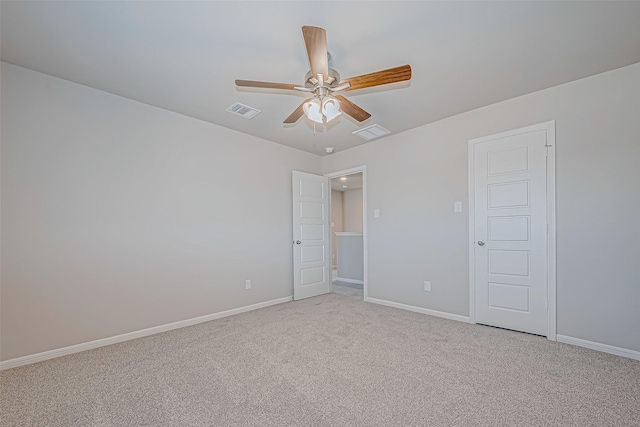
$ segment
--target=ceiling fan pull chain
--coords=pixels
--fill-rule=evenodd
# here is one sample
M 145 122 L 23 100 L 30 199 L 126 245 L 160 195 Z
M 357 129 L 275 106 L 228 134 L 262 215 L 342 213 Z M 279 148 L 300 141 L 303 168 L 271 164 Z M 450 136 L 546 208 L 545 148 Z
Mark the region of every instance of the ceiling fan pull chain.
M 315 137 L 316 133 L 316 124 L 314 121 L 313 126 L 313 134 Z

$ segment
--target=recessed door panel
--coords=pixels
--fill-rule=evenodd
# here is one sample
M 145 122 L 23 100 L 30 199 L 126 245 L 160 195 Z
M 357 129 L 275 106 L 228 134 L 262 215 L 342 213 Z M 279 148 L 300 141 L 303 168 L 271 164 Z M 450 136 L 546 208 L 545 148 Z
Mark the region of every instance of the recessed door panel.
M 529 312 L 529 287 L 498 283 L 491 283 L 490 281 L 488 288 L 489 294 L 488 299 L 490 307 L 515 310 Z
M 304 286 L 314 285 L 320 283 L 324 283 L 326 277 L 325 272 L 325 268 L 322 266 L 318 267 L 308 268 L 301 270 L 301 285 Z
M 325 218 L 324 217 L 323 204 L 321 203 L 305 202 L 300 202 L 300 212 L 301 218 L 312 219 L 317 219 L 321 220 Z
M 299 192 L 300 196 L 314 198 L 322 200 L 326 198 L 325 195 L 325 182 L 317 182 L 313 180 L 304 179 L 300 181 Z
M 529 216 L 513 216 L 509 217 L 488 217 L 488 241 L 500 241 L 525 242 L 529 240 Z
M 488 176 L 498 175 L 512 173 L 523 172 L 528 170 L 528 147 L 521 147 L 515 149 L 501 150 L 488 153 Z
M 529 251 L 491 250 L 489 250 L 489 273 L 492 274 L 506 275 L 523 276 L 529 276 Z
M 324 262 L 324 246 L 320 245 L 318 246 L 306 246 L 301 248 L 301 262 L 303 265 L 308 263 L 319 262 Z
M 514 182 L 494 184 L 488 185 L 488 209 L 509 208 L 529 207 L 529 181 L 520 181 L 518 182 Z
M 305 224 L 300 226 L 300 231 L 301 239 L 304 241 L 320 241 L 324 240 L 325 236 L 324 232 L 325 228 L 323 224 Z

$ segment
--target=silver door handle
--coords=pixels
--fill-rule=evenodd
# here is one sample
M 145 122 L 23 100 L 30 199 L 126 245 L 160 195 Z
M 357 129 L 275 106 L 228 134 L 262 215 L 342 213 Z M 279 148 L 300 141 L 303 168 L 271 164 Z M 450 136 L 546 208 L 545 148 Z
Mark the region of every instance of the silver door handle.
M 300 240 L 296 240 L 295 243 L 295 244 L 300 245 L 301 243 L 301 241 Z
M 485 244 L 485 242 L 483 241 L 479 241 L 477 242 L 479 246 L 484 246 Z

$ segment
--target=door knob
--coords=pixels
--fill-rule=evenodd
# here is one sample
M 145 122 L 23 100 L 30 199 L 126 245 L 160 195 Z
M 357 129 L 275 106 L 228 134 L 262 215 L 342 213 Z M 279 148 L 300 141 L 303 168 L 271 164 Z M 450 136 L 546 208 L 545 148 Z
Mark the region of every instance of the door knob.
M 302 244 L 301 243 L 301 241 L 300 240 L 296 240 L 295 244 L 296 243 L 298 245 Z
M 479 246 L 484 246 L 485 244 L 485 242 L 483 241 L 479 241 L 477 242 Z

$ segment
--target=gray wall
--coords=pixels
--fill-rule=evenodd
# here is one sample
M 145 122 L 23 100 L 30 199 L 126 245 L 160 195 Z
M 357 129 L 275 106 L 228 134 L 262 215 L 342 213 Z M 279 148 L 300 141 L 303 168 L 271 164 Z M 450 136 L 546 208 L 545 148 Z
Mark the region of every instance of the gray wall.
M 556 120 L 557 158 L 557 330 L 559 334 L 638 351 L 640 347 L 640 210 L 640 63 L 475 110 L 323 158 L 323 172 L 329 173 L 367 164 L 368 236 L 368 289 L 370 297 L 461 315 L 468 316 L 468 207 L 467 140 L 550 120 Z M 453 214 L 453 201 L 463 201 L 464 214 Z M 432 292 L 422 292 L 423 280 L 432 280 Z M 372 211 L 380 208 L 380 219 L 374 219 Z
M 363 242 L 363 237 L 361 234 L 356 236 L 348 235 L 338 235 L 338 262 L 337 273 L 338 279 L 349 279 L 363 282 L 364 275 Z
M 468 315 L 468 285 L 467 140 L 555 118 L 557 127 L 558 333 L 569 336 L 640 351 L 640 225 L 638 221 L 640 169 L 640 64 L 606 73 L 479 109 L 323 158 L 301 152 L 223 128 L 7 64 L 2 64 L 2 208 L 1 347 L 0 359 L 4 360 L 291 295 L 291 169 L 324 174 L 366 164 L 368 184 L 369 296 L 461 315 Z M 452 214 L 452 202 L 463 200 L 465 213 Z M 432 293 L 422 291 L 422 281 L 432 280 Z M 253 290 L 244 291 L 244 279 L 253 279 Z M 373 219 L 374 208 L 380 208 L 381 218 Z
M 291 170 L 321 174 L 320 157 L 83 86 L 2 63 L 2 214 L 1 360 L 14 358 L 292 295 Z M 253 290 L 244 290 L 245 279 L 253 279 Z
M 354 190 L 350 190 L 343 192 L 343 230 L 348 232 L 363 233 L 363 196 L 362 189 L 356 189 Z

